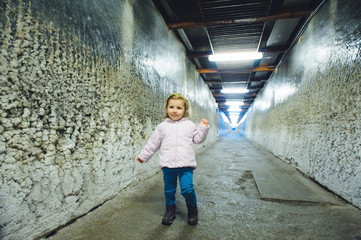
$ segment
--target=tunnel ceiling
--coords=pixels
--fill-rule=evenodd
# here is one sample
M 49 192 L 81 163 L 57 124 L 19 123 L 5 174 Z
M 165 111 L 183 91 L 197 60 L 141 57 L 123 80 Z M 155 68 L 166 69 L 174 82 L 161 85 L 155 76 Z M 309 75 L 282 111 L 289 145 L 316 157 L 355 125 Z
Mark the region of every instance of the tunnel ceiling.
M 320 0 L 152 0 L 162 15 L 169 30 L 174 31 L 187 49 L 187 55 L 195 64 L 205 84 L 209 86 L 220 110 L 228 115 L 226 100 L 243 100 L 244 104 L 240 114 L 240 118 L 245 114 L 257 95 L 264 86 L 283 57 L 297 40 L 307 21 L 317 10 L 324 1 Z M 240 51 L 257 51 L 263 53 L 263 59 L 257 60 L 230 62 L 209 62 L 208 55 L 227 52 L 238 52 Z M 250 92 L 243 94 L 223 94 L 221 90 L 229 87 L 246 87 Z

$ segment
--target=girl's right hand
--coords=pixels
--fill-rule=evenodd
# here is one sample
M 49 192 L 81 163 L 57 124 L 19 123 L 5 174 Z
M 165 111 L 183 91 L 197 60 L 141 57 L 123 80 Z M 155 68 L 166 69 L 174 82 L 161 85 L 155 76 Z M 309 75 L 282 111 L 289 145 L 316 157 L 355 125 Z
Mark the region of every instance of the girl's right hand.
M 201 120 L 201 124 L 206 127 L 208 126 L 208 121 L 206 119 L 202 118 Z
M 136 160 L 141 163 L 144 163 L 144 161 L 139 158 L 136 159 Z

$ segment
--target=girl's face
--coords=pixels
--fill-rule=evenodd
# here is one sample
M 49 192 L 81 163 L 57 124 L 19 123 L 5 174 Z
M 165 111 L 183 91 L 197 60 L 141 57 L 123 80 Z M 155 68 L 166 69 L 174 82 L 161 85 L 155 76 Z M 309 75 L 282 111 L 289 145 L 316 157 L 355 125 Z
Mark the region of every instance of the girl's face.
M 184 116 L 185 110 L 185 104 L 183 100 L 181 99 L 170 99 L 168 103 L 167 109 L 167 113 L 170 118 L 175 121 L 179 120 Z

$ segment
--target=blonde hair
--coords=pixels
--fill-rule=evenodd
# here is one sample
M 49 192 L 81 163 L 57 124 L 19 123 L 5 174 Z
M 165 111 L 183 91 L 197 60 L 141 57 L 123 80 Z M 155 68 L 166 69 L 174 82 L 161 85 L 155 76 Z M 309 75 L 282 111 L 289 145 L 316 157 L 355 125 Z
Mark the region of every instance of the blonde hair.
M 179 93 L 174 93 L 170 95 L 169 95 L 166 100 L 165 109 L 165 114 L 163 118 L 164 119 L 168 118 L 169 117 L 167 112 L 167 108 L 170 100 L 173 99 L 180 99 L 184 101 L 184 105 L 185 109 L 183 118 L 184 117 L 188 117 L 190 116 L 191 108 L 190 104 L 187 98 L 181 94 Z

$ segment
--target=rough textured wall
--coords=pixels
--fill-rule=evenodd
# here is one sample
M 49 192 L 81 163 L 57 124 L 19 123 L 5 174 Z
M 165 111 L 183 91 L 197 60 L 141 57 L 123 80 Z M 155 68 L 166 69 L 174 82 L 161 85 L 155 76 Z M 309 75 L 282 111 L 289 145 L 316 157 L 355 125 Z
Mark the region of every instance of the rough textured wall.
M 361 62 L 360 58 L 361 28 L 361 2 L 357 0 L 347 1 L 330 0 L 326 2 L 310 22 L 302 36 L 282 63 L 277 69 L 275 74 L 255 102 L 248 114 L 246 130 L 246 136 L 266 147 L 277 156 L 293 165 L 332 191 L 338 194 L 356 206 L 361 207 L 361 79 Z
M 168 32 L 162 18 L 150 1 L 122 0 L 73 1 L 69 0 L 9 0 L 0 2 L 0 86 L 1 90 L 0 131 L 0 239 L 34 239 L 84 214 L 122 191 L 125 187 L 143 180 L 157 172 L 157 158 L 145 165 L 136 164 L 135 158 L 149 136 L 162 118 L 165 97 L 172 92 L 181 92 L 188 96 L 193 108 L 192 120 L 199 122 L 203 116 L 208 119 L 212 127 L 206 142 L 200 148 L 216 139 L 216 105 L 208 87 L 201 81 L 194 67 L 186 58 L 184 49 L 172 32 Z

